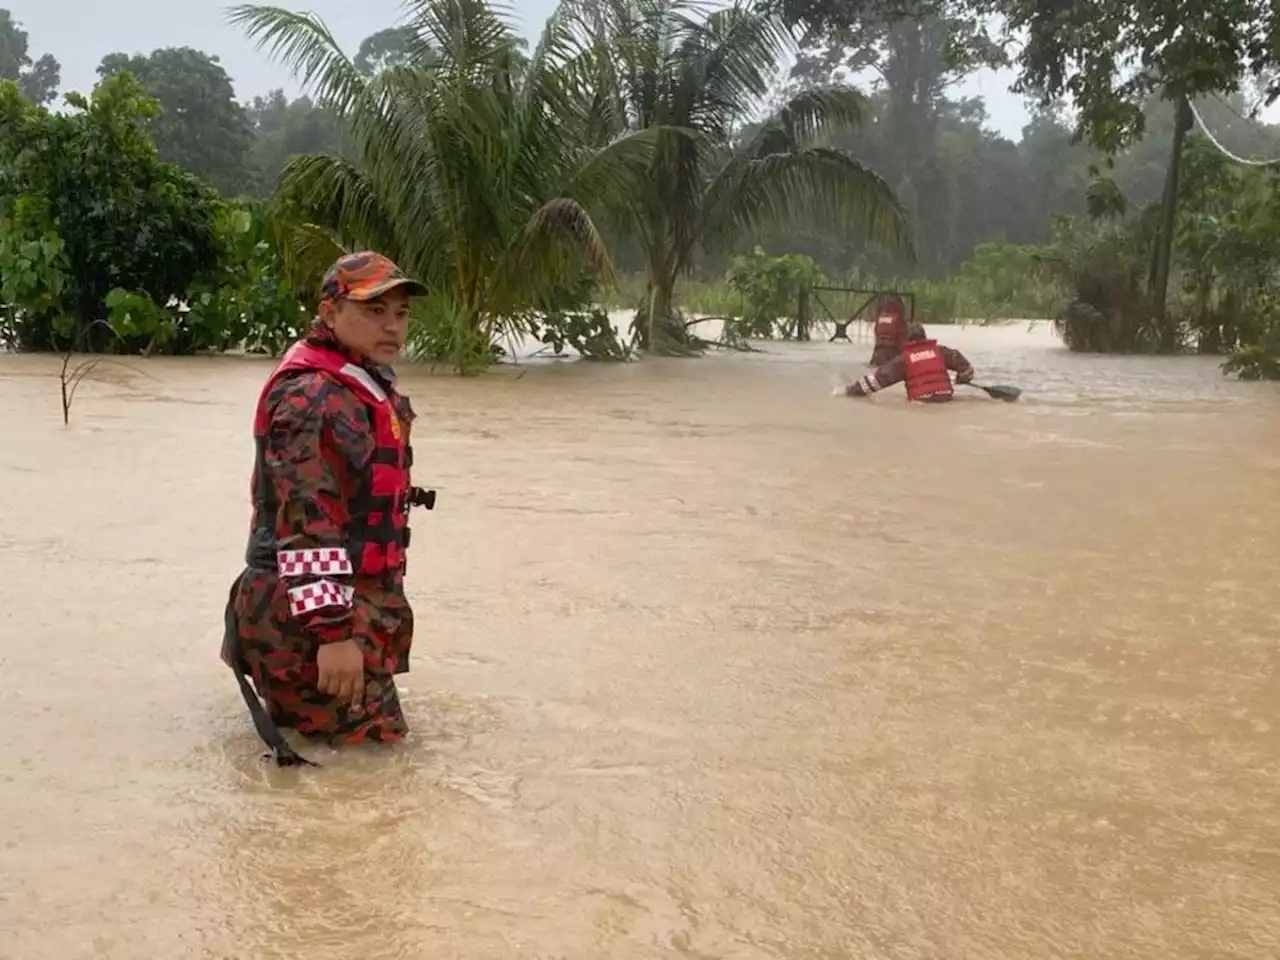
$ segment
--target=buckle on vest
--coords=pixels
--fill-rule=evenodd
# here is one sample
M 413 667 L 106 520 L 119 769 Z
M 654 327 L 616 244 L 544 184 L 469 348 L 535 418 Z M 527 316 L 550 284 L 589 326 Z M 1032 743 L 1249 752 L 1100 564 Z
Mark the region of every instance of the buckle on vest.
M 436 502 L 436 491 L 433 489 L 427 489 L 419 487 L 411 487 L 408 502 L 410 506 L 420 506 L 424 507 L 428 510 L 433 510 Z

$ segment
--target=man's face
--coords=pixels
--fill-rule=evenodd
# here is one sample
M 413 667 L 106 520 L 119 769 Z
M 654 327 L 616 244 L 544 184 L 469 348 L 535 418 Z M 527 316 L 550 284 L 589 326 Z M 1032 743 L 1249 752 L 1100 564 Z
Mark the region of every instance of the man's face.
M 398 287 L 370 300 L 361 302 L 344 299 L 335 302 L 327 300 L 321 307 L 321 317 L 343 346 L 378 365 L 392 365 L 398 357 L 406 340 L 409 309 L 409 297 L 405 290 Z

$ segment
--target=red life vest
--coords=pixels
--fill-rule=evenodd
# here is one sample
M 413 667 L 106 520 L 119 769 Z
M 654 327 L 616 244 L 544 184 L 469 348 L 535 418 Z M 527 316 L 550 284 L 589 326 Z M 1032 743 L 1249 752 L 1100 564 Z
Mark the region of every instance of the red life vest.
M 898 314 L 890 312 L 882 313 L 877 317 L 874 328 L 874 342 L 877 347 L 887 345 L 897 348 L 902 345 L 906 333 L 904 320 Z
M 354 574 L 358 576 L 398 576 L 403 572 L 408 536 L 407 516 L 409 506 L 412 451 L 406 442 L 395 402 L 395 392 L 338 351 L 300 339 L 286 353 L 262 389 L 255 412 L 254 433 L 258 451 L 254 496 L 254 528 L 274 526 L 276 509 L 275 498 L 265 474 L 264 451 L 269 419 L 265 401 L 275 381 L 288 373 L 306 370 L 324 371 L 353 392 L 369 409 L 376 446 L 349 504 L 346 551 Z
M 905 368 L 905 386 L 908 400 L 919 400 L 941 396 L 952 396 L 954 391 L 942 351 L 934 340 L 912 340 L 903 345 L 901 354 Z

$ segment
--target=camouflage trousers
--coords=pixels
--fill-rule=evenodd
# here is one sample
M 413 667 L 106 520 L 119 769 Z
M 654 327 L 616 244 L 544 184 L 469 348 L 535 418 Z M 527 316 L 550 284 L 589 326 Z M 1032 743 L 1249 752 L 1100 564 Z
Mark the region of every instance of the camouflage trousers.
M 224 650 L 223 659 L 236 670 L 235 655 L 265 704 L 272 721 L 278 728 L 291 728 L 310 739 L 336 746 L 371 742 L 392 743 L 402 741 L 408 729 L 394 680 L 395 674 L 407 672 L 413 629 L 413 613 L 400 587 L 356 582 L 353 637 L 364 653 L 365 693 L 361 709 L 353 710 L 350 703 L 318 690 L 317 643 L 292 618 L 284 589 L 274 571 L 247 570 L 231 595 L 227 628 L 234 627 L 235 651 Z

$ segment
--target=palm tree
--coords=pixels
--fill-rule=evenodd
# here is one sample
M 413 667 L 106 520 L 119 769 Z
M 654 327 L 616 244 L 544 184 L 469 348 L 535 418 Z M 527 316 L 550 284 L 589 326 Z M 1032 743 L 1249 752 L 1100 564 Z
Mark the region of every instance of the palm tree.
M 672 300 L 677 279 L 691 270 L 697 250 L 730 243 L 746 234 L 790 222 L 892 244 L 905 243 L 905 220 L 892 190 L 882 178 L 847 153 L 822 145 L 830 134 L 859 125 L 866 113 L 866 99 L 850 87 L 834 86 L 805 90 L 742 136 L 757 114 L 781 60 L 795 44 L 778 5 L 768 0 L 734 0 L 731 6 L 709 13 L 689 0 L 565 0 L 564 14 L 595 49 L 597 135 L 616 136 L 626 131 L 653 130 L 658 138 L 651 170 L 642 190 L 615 198 L 611 211 L 641 246 L 647 263 L 647 296 L 637 315 L 636 338 L 653 353 L 695 353 L 700 345 L 688 335 Z
M 482 0 L 407 0 L 403 56 L 399 64 L 370 76 L 347 57 L 321 20 L 311 15 L 258 4 L 234 7 L 229 18 L 296 73 L 321 106 L 333 111 L 344 122 L 359 159 L 353 163 L 334 156 L 300 156 L 288 163 L 277 187 L 282 201 L 298 218 L 330 233 L 345 248 L 377 248 L 433 290 L 425 308 L 438 328 L 445 317 L 447 350 L 460 369 L 485 363 L 495 335 L 522 333 L 536 309 L 566 282 L 580 278 L 584 262 L 596 276 L 611 276 L 609 255 L 587 210 L 607 197 L 635 191 L 649 169 L 655 137 L 652 131 L 623 131 L 608 140 L 590 136 L 594 58 L 562 18 L 553 15 L 532 55 L 526 55 L 513 28 Z

